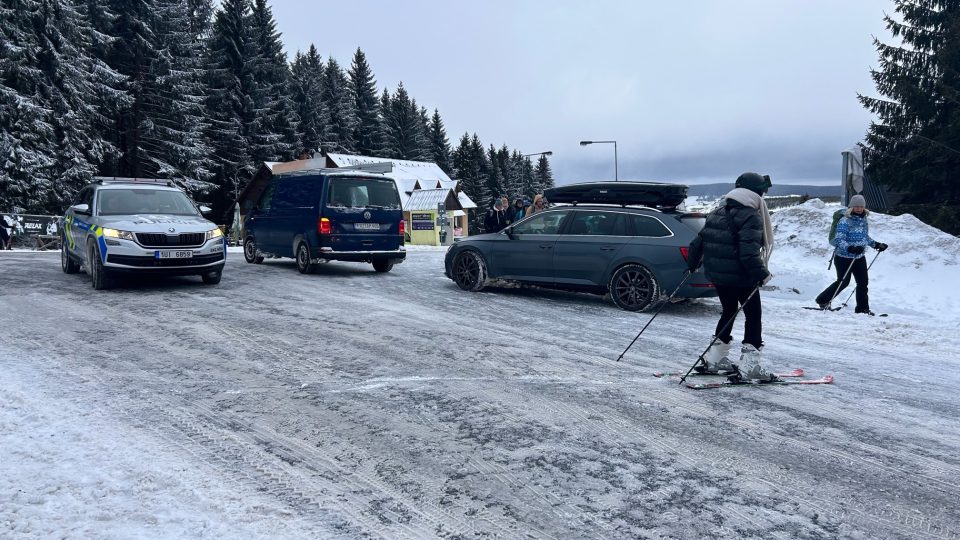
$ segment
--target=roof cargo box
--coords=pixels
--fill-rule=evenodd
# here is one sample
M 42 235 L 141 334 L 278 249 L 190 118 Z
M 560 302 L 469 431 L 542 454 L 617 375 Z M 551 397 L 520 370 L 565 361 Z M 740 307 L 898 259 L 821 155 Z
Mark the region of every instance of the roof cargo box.
M 560 186 L 548 189 L 543 193 L 549 203 L 634 205 L 658 208 L 674 208 L 681 204 L 687 196 L 688 185 L 646 182 L 592 182 Z

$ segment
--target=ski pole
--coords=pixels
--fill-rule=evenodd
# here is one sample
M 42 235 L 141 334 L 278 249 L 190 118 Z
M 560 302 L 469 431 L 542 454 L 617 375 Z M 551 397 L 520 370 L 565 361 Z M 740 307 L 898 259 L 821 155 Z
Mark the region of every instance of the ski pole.
M 640 336 L 659 314 L 662 310 L 670 301 L 673 297 L 692 275 L 692 273 L 689 269 L 685 271 L 685 277 L 667 299 L 658 309 L 627 347 L 619 356 L 616 361 L 619 362 L 637 340 Z
M 708 350 L 712 347 L 721 334 L 726 333 L 731 328 L 734 321 L 745 306 L 750 300 L 759 290 L 762 285 L 758 284 L 744 301 L 740 305 L 735 313 L 724 327 L 713 339 L 708 346 L 698 357 L 694 363 L 686 373 L 680 380 L 681 385 L 687 377 L 701 361 L 704 361 L 704 356 Z
M 841 285 L 846 282 L 852 269 L 854 260 L 853 260 L 844 274 L 842 278 L 838 283 L 834 293 L 827 305 L 830 306 L 836 297 L 842 289 Z
M 841 309 L 847 306 L 848 302 L 856 291 L 858 287 L 855 287 L 848 296 L 844 303 L 837 309 Z M 868 266 L 867 270 L 869 273 L 869 270 L 878 257 L 881 252 L 879 250 L 873 258 Z M 852 269 L 852 264 L 851 267 Z

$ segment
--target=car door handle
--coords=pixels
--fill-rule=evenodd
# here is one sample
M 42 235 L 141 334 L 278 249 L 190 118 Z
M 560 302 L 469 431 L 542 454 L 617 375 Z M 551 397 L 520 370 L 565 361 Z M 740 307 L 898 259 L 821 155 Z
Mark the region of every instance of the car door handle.
M 600 249 L 603 251 L 612 251 L 616 249 L 616 246 L 602 246 Z
M 540 244 L 540 249 L 550 249 L 554 246 L 551 244 Z

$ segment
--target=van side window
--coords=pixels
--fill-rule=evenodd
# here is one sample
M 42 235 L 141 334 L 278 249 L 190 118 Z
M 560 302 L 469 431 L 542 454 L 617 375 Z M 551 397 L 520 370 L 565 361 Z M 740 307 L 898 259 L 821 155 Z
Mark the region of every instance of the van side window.
M 271 183 L 264 192 L 261 197 L 258 206 L 259 209 L 264 211 L 270 209 L 271 207 L 274 192 L 276 183 Z
M 651 237 L 667 237 L 672 235 L 671 231 L 657 219 L 643 215 L 635 214 L 631 216 L 634 236 Z

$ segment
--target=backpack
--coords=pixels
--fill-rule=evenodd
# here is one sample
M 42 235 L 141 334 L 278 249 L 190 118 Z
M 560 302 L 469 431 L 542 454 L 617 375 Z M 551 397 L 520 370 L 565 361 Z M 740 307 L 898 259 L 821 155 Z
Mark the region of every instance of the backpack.
M 837 225 L 840 220 L 844 215 L 847 209 L 843 208 L 838 210 L 833 214 L 832 221 L 828 236 L 828 241 L 830 245 L 834 246 L 835 244 L 836 231 Z

